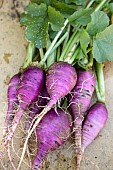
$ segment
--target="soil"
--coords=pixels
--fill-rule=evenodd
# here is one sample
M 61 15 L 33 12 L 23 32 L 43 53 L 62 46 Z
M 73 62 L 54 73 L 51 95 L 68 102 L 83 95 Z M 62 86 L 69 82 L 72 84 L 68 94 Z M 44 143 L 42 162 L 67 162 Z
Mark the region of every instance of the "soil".
M 28 0 L 22 1 L 24 0 L 0 0 L 0 70 L 1 74 L 0 79 L 0 87 L 1 91 L 0 96 L 0 111 L 1 115 L 0 120 L 0 139 L 2 139 L 2 129 L 4 122 L 7 109 L 7 91 L 9 79 L 16 73 L 18 72 L 25 58 L 26 54 L 27 41 L 26 41 L 24 33 L 24 28 L 21 28 L 19 23 L 20 15 L 24 9 L 25 6 L 28 2 Z M 105 127 L 101 132 L 94 142 L 86 149 L 85 154 L 83 158 L 81 166 L 81 170 L 113 170 L 113 129 L 113 87 L 113 62 L 106 62 L 104 70 L 105 77 L 106 95 L 106 105 L 109 111 L 109 115 L 107 123 Z M 48 155 L 43 167 L 42 170 L 75 170 L 75 160 L 74 143 L 74 139 L 69 139 L 69 141 L 63 146 L 58 150 Z M 17 130 L 13 142 L 11 152 L 12 158 L 16 167 L 17 167 L 19 161 L 19 157 L 21 153 L 25 136 L 24 131 L 25 120 L 23 119 L 20 123 L 20 125 Z M 6 153 L 2 145 L 0 147 L 0 151 L 2 151 L 2 157 L 0 166 L 0 170 L 11 170 L 13 169 L 8 158 Z M 27 154 L 26 154 L 20 170 L 30 170 L 29 163 L 29 158 Z

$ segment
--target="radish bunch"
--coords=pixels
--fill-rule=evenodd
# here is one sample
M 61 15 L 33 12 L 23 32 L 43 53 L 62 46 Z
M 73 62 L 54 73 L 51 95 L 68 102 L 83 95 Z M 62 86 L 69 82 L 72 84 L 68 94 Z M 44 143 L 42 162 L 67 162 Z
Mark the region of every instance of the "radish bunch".
M 28 132 L 24 147 L 18 168 L 19 169 L 23 159 L 27 143 L 33 131 L 36 130 L 36 136 L 38 143 L 38 147 L 36 157 L 33 163 L 32 169 L 39 170 L 42 166 L 45 158 L 49 152 L 58 149 L 67 140 L 71 133 L 71 129 L 73 124 L 73 129 L 75 136 L 75 146 L 76 162 L 76 166 L 77 170 L 81 169 L 80 168 L 80 164 L 83 153 L 85 149 L 94 139 L 98 134 L 105 124 L 107 119 L 107 110 L 104 103 L 98 102 L 93 106 L 89 109 L 93 93 L 95 88 L 96 82 L 94 74 L 91 70 L 86 71 L 82 69 L 76 69 L 69 64 L 65 62 L 56 62 L 50 66 L 46 72 L 46 79 L 44 71 L 40 68 L 35 66 L 29 66 L 22 72 L 14 76 L 10 81 L 8 89 L 8 111 L 6 117 L 4 128 L 5 147 L 9 149 L 9 144 L 11 141 L 17 126 L 22 116 L 29 110 L 28 119 L 26 124 L 26 128 Z M 56 107 L 57 102 L 60 102 L 61 99 L 65 100 L 67 96 L 69 99 L 68 105 L 70 106 L 74 119 L 72 124 L 72 118 L 66 110 L 64 111 L 58 108 L 55 110 L 52 108 Z
M 106 0 L 94 1 L 96 0 L 88 1 L 64 1 L 58 0 L 57 4 L 55 0 L 46 2 L 47 1 L 42 1 L 30 0 L 30 2 L 25 9 L 25 12 L 22 14 L 20 22 L 22 26 L 25 26 L 26 38 L 29 43 L 26 57 L 20 72 L 11 79 L 8 88 L 8 110 L 6 116 L 3 132 L 4 144 L 7 150 L 9 157 L 14 169 L 19 170 L 24 157 L 28 141 L 34 131 L 36 132 L 37 146 L 37 153 L 31 168 L 35 170 L 38 170 L 42 167 L 44 160 L 49 152 L 55 150 L 61 146 L 73 132 L 75 137 L 74 143 L 75 145 L 76 169 L 80 170 L 80 164 L 85 150 L 88 146 L 96 137 L 105 125 L 108 117 L 108 112 L 105 103 L 105 92 L 103 66 L 103 62 L 108 60 L 113 61 L 112 55 L 113 51 L 112 45 L 113 41 L 111 37 L 113 37 L 113 25 L 110 21 L 110 16 L 112 12 L 111 8 L 112 4 Z M 9 153 L 10 148 L 9 145 L 11 142 L 15 131 L 20 120 L 24 114 L 28 114 L 25 127 L 26 127 L 27 134 L 19 164 L 17 168 L 15 168 Z M 92 107 L 91 104 L 94 91 L 96 92 L 97 101 Z M 102 22 L 100 23 L 100 15 Z

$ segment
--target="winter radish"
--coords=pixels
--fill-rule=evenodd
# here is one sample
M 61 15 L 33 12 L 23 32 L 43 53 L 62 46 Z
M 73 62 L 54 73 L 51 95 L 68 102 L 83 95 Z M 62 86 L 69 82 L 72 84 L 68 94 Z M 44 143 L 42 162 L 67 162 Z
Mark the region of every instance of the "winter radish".
M 34 170 L 38 170 L 41 168 L 45 158 L 49 152 L 53 151 L 57 149 L 62 145 L 63 145 L 67 138 L 69 137 L 71 128 L 71 118 L 69 114 L 67 113 L 66 113 L 60 109 L 58 109 L 56 113 L 54 109 L 51 109 L 43 118 L 40 122 L 36 129 L 36 134 L 38 142 L 38 146 L 37 153 L 35 159 L 33 163 L 32 169 Z
M 87 110 L 90 104 L 93 92 L 94 92 L 95 82 L 95 78 L 93 73 L 89 69 L 88 71 L 82 70 L 78 70 L 77 75 L 78 79 L 77 80 L 76 86 L 74 88 L 72 92 L 70 103 L 74 119 L 74 124 L 75 142 L 76 160 L 76 165 L 79 170 L 80 165 L 79 158 L 81 154 L 81 134 L 82 122 L 84 118 L 84 114 Z
M 15 75 L 10 79 L 10 81 L 8 87 L 7 97 L 8 99 L 8 110 L 6 115 L 5 122 L 3 130 L 3 137 L 5 137 L 7 132 L 8 132 L 8 130 L 10 127 L 13 121 L 14 116 L 16 111 L 18 107 L 19 101 L 18 102 L 17 91 L 19 86 L 20 78 L 20 73 L 19 73 Z
M 47 105 L 40 114 L 35 117 L 32 123 L 33 125 L 34 120 L 36 120 L 33 126 L 29 132 L 25 142 L 20 162 L 18 168 L 18 170 L 20 166 L 23 159 L 27 143 L 29 138 L 42 118 L 52 107 L 52 106 L 56 104 L 58 100 L 59 100 L 69 93 L 71 92 L 71 91 L 74 87 L 76 83 L 77 79 L 77 75 L 75 69 L 69 64 L 65 62 L 57 62 L 50 66 L 50 67 L 47 72 L 46 81 L 46 85 L 47 91 L 50 97 L 50 100 Z
M 37 100 L 38 97 L 43 87 L 44 81 L 44 74 L 43 70 L 40 69 L 40 68 L 33 66 L 32 67 L 28 67 L 22 74 L 20 79 L 21 79 L 17 93 L 19 102 L 18 110 L 17 111 L 14 118 L 12 128 L 11 126 L 10 132 L 7 138 L 6 143 L 6 145 L 9 140 L 10 142 L 12 138 L 16 128 L 19 122 L 19 121 L 27 108 L 27 107 Z
M 104 103 L 98 102 L 94 104 L 89 110 L 85 120 L 83 124 L 82 135 L 82 152 L 84 152 L 84 151 L 89 144 L 94 140 L 105 125 L 108 117 L 108 112 L 106 107 Z

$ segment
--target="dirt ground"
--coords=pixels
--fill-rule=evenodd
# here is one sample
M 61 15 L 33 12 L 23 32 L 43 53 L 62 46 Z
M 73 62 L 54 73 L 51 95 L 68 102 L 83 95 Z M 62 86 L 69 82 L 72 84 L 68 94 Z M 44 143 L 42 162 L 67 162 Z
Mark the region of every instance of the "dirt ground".
M 19 22 L 20 14 L 23 10 L 25 6 L 28 2 L 28 0 L 22 1 L 24 0 L 0 0 L 0 70 L 1 74 L 0 79 L 0 90 L 1 88 L 0 97 L 0 111 L 1 115 L 0 120 L 0 139 L 2 139 L 2 129 L 4 122 L 6 112 L 7 108 L 7 84 L 9 80 L 14 74 L 18 72 L 19 69 L 23 62 L 26 55 L 26 49 L 27 43 L 24 36 L 24 29 L 20 27 Z M 86 149 L 85 154 L 82 161 L 81 170 L 113 170 L 113 112 L 113 84 L 112 86 L 113 80 L 113 63 L 107 62 L 105 65 L 104 73 L 105 73 L 106 98 L 106 105 L 108 109 L 109 113 L 109 117 L 106 126 L 99 135 L 93 143 Z M 75 170 L 75 156 L 73 144 L 73 140 L 69 140 L 66 144 L 57 151 L 48 155 L 44 165 L 43 170 Z M 19 160 L 19 156 L 21 152 L 23 144 L 24 137 L 23 128 L 25 124 L 21 123 L 16 134 L 14 140 L 13 145 L 12 156 L 15 166 L 17 167 Z M 9 160 L 2 146 L 0 147 L 1 151 L 3 151 L 3 157 L 1 161 L 0 170 L 11 170 L 13 169 L 10 164 Z M 27 154 L 26 155 L 24 161 L 21 167 L 21 170 L 29 170 L 29 161 Z

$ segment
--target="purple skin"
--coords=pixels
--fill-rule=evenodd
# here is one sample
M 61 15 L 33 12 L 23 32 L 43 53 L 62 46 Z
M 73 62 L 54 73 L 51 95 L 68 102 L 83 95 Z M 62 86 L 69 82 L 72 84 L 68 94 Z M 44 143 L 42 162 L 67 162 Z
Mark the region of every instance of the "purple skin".
M 19 168 L 22 162 L 24 154 L 25 154 L 25 150 L 27 145 L 28 140 L 30 137 L 32 133 L 35 129 L 39 123 L 42 119 L 43 117 L 57 102 L 59 100 L 69 93 L 70 93 L 72 89 L 73 89 L 75 85 L 77 80 L 77 76 L 76 71 L 71 65 L 65 62 L 58 62 L 51 65 L 47 72 L 46 81 L 46 88 L 48 93 L 50 97 L 50 99 L 46 106 L 38 116 L 37 114 L 35 118 L 35 122 L 33 121 L 32 120 L 32 127 L 29 132 L 26 138 L 26 140 L 24 144 L 22 155 L 19 164 L 18 168 Z M 33 123 L 34 122 L 34 125 Z
M 28 106 L 32 104 L 32 103 L 36 101 L 43 88 L 44 82 L 44 74 L 43 70 L 40 69 L 40 68 L 33 66 L 31 66 L 26 69 L 25 70 L 22 74 L 20 78 L 20 84 L 18 90 L 18 94 L 19 106 L 18 111 L 17 111 L 13 121 L 13 124 L 10 130 L 10 133 L 7 138 L 6 143 L 6 144 L 11 141 L 12 138 L 18 124 L 21 118 Z
M 75 149 L 76 155 L 76 169 L 78 170 L 80 169 L 81 151 L 81 133 L 82 123 L 84 118 L 84 114 L 87 110 L 89 108 L 93 92 L 94 92 L 95 84 L 96 84 L 94 74 L 89 69 L 88 71 L 82 70 L 78 70 L 77 75 L 78 79 L 77 80 L 76 86 L 74 88 L 72 92 L 72 97 L 71 95 L 70 103 L 72 111 L 74 118 L 74 125 L 75 139 L 75 143 L 76 151 Z
M 104 127 L 106 123 L 108 116 L 108 112 L 106 107 L 104 103 L 98 102 L 96 103 L 89 109 L 86 119 L 83 124 L 82 133 L 82 152 L 84 152 L 84 151 L 89 144 L 93 142 L 93 141 L 97 136 L 99 133 Z
M 57 110 L 58 113 L 56 113 L 54 109 L 51 109 L 43 118 L 40 122 L 38 127 L 36 129 L 36 133 L 38 141 L 38 148 L 37 153 L 35 159 L 33 163 L 32 170 L 38 170 L 42 167 L 44 160 L 48 153 L 57 149 L 62 145 L 64 144 L 66 140 L 69 136 L 71 131 L 71 119 L 70 115 L 66 113 L 60 109 Z
M 47 72 L 46 83 L 46 87 L 48 92 L 50 96 L 50 100 L 48 104 L 48 108 L 49 107 L 51 108 L 55 103 L 56 105 L 57 101 L 66 96 L 74 87 L 76 83 L 77 79 L 77 75 L 75 69 L 69 64 L 65 62 L 57 62 L 50 66 L 50 67 Z
M 5 120 L 3 131 L 3 137 L 7 136 L 6 135 L 7 132 L 8 134 L 8 130 L 9 128 L 12 124 L 15 113 L 18 107 L 19 101 L 18 102 L 17 91 L 19 86 L 20 78 L 20 73 L 19 73 L 15 75 L 10 79 L 10 80 L 8 88 L 7 96 L 8 100 L 8 109 Z

